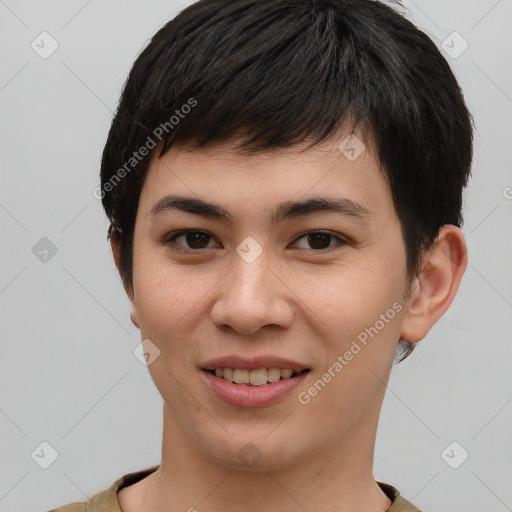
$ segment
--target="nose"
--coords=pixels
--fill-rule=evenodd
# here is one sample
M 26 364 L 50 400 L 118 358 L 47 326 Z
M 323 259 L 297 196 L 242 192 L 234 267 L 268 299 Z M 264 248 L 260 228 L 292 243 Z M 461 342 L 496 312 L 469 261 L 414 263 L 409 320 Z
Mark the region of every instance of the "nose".
M 287 286 L 276 266 L 269 259 L 264 252 L 254 261 L 249 263 L 237 255 L 234 256 L 234 263 L 232 269 L 219 284 L 218 294 L 211 311 L 211 319 L 215 326 L 224 330 L 229 328 L 241 334 L 252 335 L 256 333 L 264 327 L 278 327 L 286 330 L 291 324 L 294 316 L 292 304 L 293 300 L 293 294 Z

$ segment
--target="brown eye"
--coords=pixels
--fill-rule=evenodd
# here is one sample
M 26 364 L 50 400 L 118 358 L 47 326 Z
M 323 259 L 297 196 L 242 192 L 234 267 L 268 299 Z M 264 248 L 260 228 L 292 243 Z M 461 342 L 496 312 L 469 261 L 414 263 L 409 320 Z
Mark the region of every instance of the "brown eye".
M 213 241 L 213 237 L 210 235 L 208 233 L 196 230 L 189 231 L 182 231 L 177 233 L 168 239 L 166 243 L 174 243 L 184 250 L 198 250 L 205 249 L 211 247 L 210 242 Z
M 207 247 L 209 239 L 210 239 L 209 235 L 199 232 L 194 232 L 190 233 L 187 233 L 185 236 L 186 243 L 192 248 L 197 249 L 201 249 Z
M 341 237 L 329 232 L 325 231 L 317 231 L 308 233 L 296 240 L 295 244 L 299 244 L 299 248 L 303 249 L 319 251 L 326 250 L 335 246 L 336 244 L 331 245 L 334 240 L 334 242 L 338 241 L 338 245 L 342 245 L 345 242 Z
M 325 233 L 315 233 L 307 235 L 307 239 L 310 246 L 314 249 L 324 249 L 330 246 L 331 238 L 332 240 L 332 235 Z

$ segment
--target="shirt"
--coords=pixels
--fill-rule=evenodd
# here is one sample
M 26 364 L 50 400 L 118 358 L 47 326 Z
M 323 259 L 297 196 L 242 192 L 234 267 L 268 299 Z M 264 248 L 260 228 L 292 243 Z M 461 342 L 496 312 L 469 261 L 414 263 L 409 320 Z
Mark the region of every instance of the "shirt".
M 117 493 L 123 488 L 136 483 L 155 471 L 160 467 L 158 465 L 144 470 L 127 474 L 115 481 L 109 488 L 98 493 L 85 502 L 76 502 L 48 511 L 49 512 L 122 512 L 117 497 Z M 377 482 L 382 491 L 388 496 L 392 503 L 387 512 L 422 512 L 401 496 L 397 489 L 385 483 Z

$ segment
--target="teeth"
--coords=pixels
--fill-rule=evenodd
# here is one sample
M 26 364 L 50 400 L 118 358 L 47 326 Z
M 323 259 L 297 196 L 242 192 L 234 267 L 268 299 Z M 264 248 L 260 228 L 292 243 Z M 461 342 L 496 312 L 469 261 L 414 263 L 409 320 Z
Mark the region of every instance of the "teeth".
M 227 368 L 221 369 L 223 368 L 219 368 L 215 370 L 217 377 L 221 377 L 230 382 L 233 382 L 233 378 L 234 370 L 231 368 Z M 220 369 L 220 375 L 216 372 Z
M 250 384 L 257 386 L 263 385 L 267 383 L 267 371 L 264 367 L 260 369 L 253 370 L 249 372 L 248 372 Z
M 289 369 L 285 369 L 281 370 L 281 377 L 285 379 L 291 377 L 293 373 L 293 370 Z
M 267 378 L 268 382 L 274 382 L 279 380 L 281 376 L 281 370 L 277 368 L 272 368 L 267 370 Z
M 240 384 L 249 384 L 250 380 L 250 378 L 249 371 L 245 369 L 235 369 L 233 373 L 233 379 L 235 383 Z
M 265 384 L 292 377 L 292 375 L 300 373 L 290 369 L 268 368 L 261 368 L 253 370 L 228 368 L 215 368 L 215 375 L 229 382 L 234 382 L 238 384 L 243 384 L 257 386 L 265 385 Z

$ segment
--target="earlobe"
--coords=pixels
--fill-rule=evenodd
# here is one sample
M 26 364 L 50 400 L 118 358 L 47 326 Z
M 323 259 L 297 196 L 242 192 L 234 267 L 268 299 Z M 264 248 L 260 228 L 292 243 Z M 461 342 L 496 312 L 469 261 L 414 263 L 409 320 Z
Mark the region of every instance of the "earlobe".
M 118 229 L 113 229 L 110 234 L 110 242 L 114 260 L 117 269 L 119 273 L 125 290 L 131 301 L 133 298 L 133 293 L 130 286 L 128 286 L 125 280 L 125 276 L 123 274 L 121 260 L 121 254 L 122 232 Z
M 406 306 L 406 311 L 402 327 L 401 337 L 406 341 L 417 342 L 424 338 L 432 327 L 446 311 L 454 299 L 467 264 L 467 254 L 464 236 L 460 229 L 452 225 L 446 225 L 441 228 L 433 246 L 424 254 L 420 273 L 413 281 Z
M 120 273 L 120 276 L 123 283 L 123 286 L 128 296 L 131 305 L 130 318 L 133 324 L 138 328 L 140 328 L 140 323 L 134 302 L 134 297 L 133 292 L 126 284 L 121 271 L 121 258 L 120 253 L 121 243 L 121 239 L 122 233 L 118 230 L 112 230 L 110 238 L 110 242 L 116 267 Z
M 140 323 L 137 312 L 136 308 L 133 302 L 131 302 L 131 305 L 130 318 L 134 326 L 135 326 L 140 329 Z
M 110 233 L 110 237 L 109 238 L 112 251 L 115 264 L 117 269 L 119 270 L 121 261 L 120 251 L 121 245 L 121 236 L 122 236 L 120 231 L 116 229 L 112 229 Z

